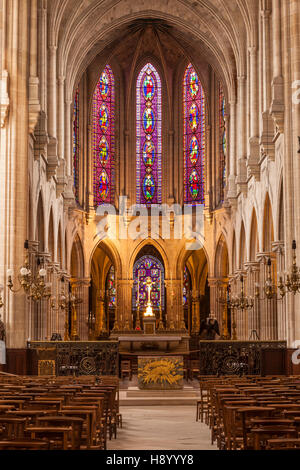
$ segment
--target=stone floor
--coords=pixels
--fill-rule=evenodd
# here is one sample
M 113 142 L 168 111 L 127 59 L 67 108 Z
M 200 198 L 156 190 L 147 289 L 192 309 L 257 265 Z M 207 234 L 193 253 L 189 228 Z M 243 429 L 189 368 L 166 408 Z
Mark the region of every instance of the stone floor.
M 210 433 L 209 429 L 206 425 L 195 421 L 195 406 L 178 406 L 174 407 L 170 406 L 145 406 L 133 407 L 127 406 L 120 409 L 123 419 L 123 428 L 118 430 L 118 437 L 108 442 L 108 450 L 217 450 L 217 446 L 211 446 Z

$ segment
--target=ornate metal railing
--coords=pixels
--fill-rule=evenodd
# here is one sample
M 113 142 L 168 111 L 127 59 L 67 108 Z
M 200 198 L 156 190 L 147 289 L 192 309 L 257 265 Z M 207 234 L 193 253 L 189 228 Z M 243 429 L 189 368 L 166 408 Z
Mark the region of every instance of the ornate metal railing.
M 99 341 L 97 342 L 28 342 L 28 349 L 36 354 L 33 355 L 34 369 L 40 375 L 55 375 L 59 376 L 70 375 L 113 375 L 117 376 L 119 369 L 119 345 L 117 341 Z
M 200 375 L 232 375 L 239 374 L 260 375 L 263 371 L 263 351 L 274 350 L 286 350 L 287 345 L 285 341 L 199 341 L 200 371 Z

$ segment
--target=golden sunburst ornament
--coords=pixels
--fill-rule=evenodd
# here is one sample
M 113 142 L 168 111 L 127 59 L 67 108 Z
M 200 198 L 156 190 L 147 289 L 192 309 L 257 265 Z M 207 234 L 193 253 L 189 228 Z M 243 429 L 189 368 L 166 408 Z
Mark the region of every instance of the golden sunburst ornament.
M 183 377 L 183 362 L 178 358 L 161 358 L 153 359 L 147 358 L 145 359 L 140 359 L 139 364 L 139 382 L 140 388 L 159 388 L 164 389 L 181 388 Z

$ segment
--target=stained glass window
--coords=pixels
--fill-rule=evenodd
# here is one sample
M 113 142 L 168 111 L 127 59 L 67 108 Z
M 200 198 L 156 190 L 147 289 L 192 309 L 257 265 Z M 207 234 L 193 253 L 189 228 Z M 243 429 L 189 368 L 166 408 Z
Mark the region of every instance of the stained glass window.
M 220 181 L 220 199 L 222 203 L 224 200 L 224 191 L 226 184 L 226 163 L 227 145 L 226 124 L 225 117 L 226 109 L 226 105 L 225 96 L 221 84 L 219 84 L 219 129 L 220 135 L 219 133 L 220 143 L 220 177 L 219 175 Z
M 101 74 L 94 93 L 92 109 L 93 117 L 93 131 L 92 140 L 94 160 L 94 203 L 95 207 L 104 204 L 114 204 L 115 178 L 114 168 L 115 158 L 115 90 L 113 73 L 109 65 L 107 65 Z
M 184 269 L 183 288 L 183 305 L 186 309 L 188 307 L 189 301 L 189 295 L 190 285 L 189 278 L 189 274 L 187 266 L 186 265 Z
M 111 309 L 112 308 L 116 306 L 116 294 L 115 275 L 115 269 L 113 265 L 109 271 L 107 279 L 108 301 L 108 305 Z
M 74 181 L 75 197 L 77 204 L 79 201 L 79 174 L 80 150 L 79 127 L 79 89 L 77 89 L 75 94 L 73 108 L 73 161 Z
M 183 112 L 184 118 L 184 202 L 187 204 L 204 204 L 204 171 L 206 147 L 206 126 L 205 101 L 204 92 L 197 74 L 191 63 L 187 68 L 184 76 L 183 87 L 183 98 L 184 108 Z
M 146 306 L 148 301 L 148 293 L 146 283 L 147 278 L 150 277 L 153 283 L 151 294 L 151 299 L 153 310 L 159 310 L 160 306 L 164 307 L 164 269 L 162 264 L 156 257 L 149 255 L 141 257 L 136 263 L 135 262 L 133 275 L 134 279 L 133 296 L 133 308 L 137 310 L 137 302 L 139 299 L 140 311 L 146 310 Z
M 137 179 L 136 177 L 137 191 L 136 197 L 137 204 L 148 205 L 161 203 L 161 167 L 162 145 L 162 119 L 161 98 L 162 94 L 161 85 L 161 81 L 158 73 L 152 64 L 148 63 L 143 68 L 138 77 L 137 84 L 136 110 L 137 112 L 136 121 L 137 151 Z

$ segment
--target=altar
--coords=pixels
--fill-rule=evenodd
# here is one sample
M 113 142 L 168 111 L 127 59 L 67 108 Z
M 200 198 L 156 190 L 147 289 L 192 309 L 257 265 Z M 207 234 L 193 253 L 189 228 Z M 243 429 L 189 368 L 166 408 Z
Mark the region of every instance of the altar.
M 170 335 L 164 334 L 148 335 L 138 334 L 136 335 L 123 335 L 118 337 L 119 345 L 119 353 L 125 353 L 127 352 L 140 354 L 146 351 L 149 352 L 155 352 L 159 353 L 168 352 L 183 352 L 187 353 L 189 350 L 189 335 Z

